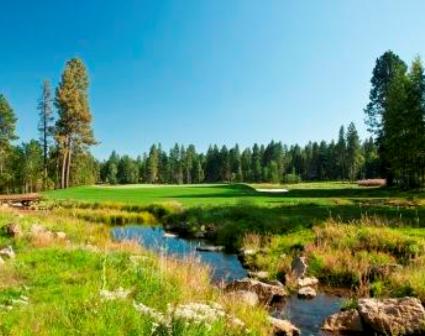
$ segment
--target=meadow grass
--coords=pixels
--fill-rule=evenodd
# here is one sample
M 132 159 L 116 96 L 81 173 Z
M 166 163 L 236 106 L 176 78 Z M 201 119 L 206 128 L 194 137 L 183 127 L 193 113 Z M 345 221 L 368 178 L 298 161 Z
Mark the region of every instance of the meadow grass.
M 23 216 L 12 211 L 0 211 L 0 245 L 12 245 L 17 254 L 16 259 L 6 260 L 0 271 L 0 335 L 7 335 L 218 335 L 267 335 L 269 331 L 265 311 L 261 308 L 247 308 L 242 304 L 228 299 L 225 294 L 210 285 L 208 269 L 194 260 L 178 261 L 170 258 L 160 257 L 144 250 L 134 242 L 114 242 L 109 239 L 109 228 L 104 225 L 91 223 L 75 218 L 66 217 L 63 213 L 50 212 Z M 142 303 L 164 313 L 168 307 L 190 302 L 216 302 L 224 306 L 228 314 L 240 318 L 250 331 L 234 326 L 224 319 L 219 320 L 208 326 L 197 323 L 184 323 L 178 319 L 174 320 L 169 328 L 161 329 L 153 318 L 134 309 L 133 302 Z M 115 290 L 121 287 L 130 291 L 128 298 L 108 301 L 101 298 L 100 290 Z M 25 233 L 21 238 L 13 239 L 5 235 L 3 227 L 10 222 L 21 224 Z M 31 233 L 30 229 L 33 224 L 40 224 L 52 231 L 66 232 L 67 239 L 58 239 L 53 235 Z M 28 304 L 12 304 L 23 296 L 28 298 Z

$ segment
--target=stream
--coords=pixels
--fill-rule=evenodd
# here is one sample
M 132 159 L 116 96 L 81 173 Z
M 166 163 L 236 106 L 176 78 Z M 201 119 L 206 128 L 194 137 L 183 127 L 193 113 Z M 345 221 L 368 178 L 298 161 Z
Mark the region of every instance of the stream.
M 113 239 L 118 240 L 136 240 L 146 248 L 155 252 L 175 257 L 181 259 L 192 257 L 198 258 L 201 262 L 209 266 L 212 271 L 212 282 L 230 281 L 247 277 L 247 270 L 244 268 L 236 255 L 218 251 L 197 251 L 198 247 L 208 245 L 206 241 L 197 239 L 184 239 L 165 232 L 163 228 L 137 225 L 133 226 L 117 227 L 113 228 L 111 232 Z M 295 295 L 290 296 L 282 307 L 277 307 L 272 310 L 273 317 L 288 319 L 301 330 L 303 336 L 324 335 L 330 335 L 319 330 L 324 319 L 331 314 L 339 311 L 343 301 L 343 298 L 320 292 L 315 298 L 310 300 L 304 300 L 300 299 Z

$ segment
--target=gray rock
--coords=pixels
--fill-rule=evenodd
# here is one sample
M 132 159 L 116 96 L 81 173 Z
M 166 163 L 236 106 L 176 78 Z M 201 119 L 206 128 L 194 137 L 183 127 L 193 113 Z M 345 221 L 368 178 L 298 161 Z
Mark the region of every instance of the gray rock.
M 309 287 L 317 285 L 319 282 L 317 278 L 313 277 L 303 277 L 305 278 L 300 278 L 297 280 L 297 284 L 299 288 L 305 287 Z
M 380 300 L 371 298 L 367 299 L 360 299 L 358 302 L 358 311 L 364 323 L 373 330 L 379 333 L 393 335 L 402 335 L 421 334 L 425 333 L 425 310 L 421 303 L 417 298 L 405 297 L 406 298 L 394 299 L 384 299 Z
M 11 246 L 7 246 L 7 247 L 0 249 L 0 257 L 5 257 L 10 259 L 14 259 L 16 256 L 16 255 L 12 247 Z
M 360 315 L 356 309 L 350 309 L 352 310 L 342 311 L 334 314 L 328 317 L 324 322 L 321 328 L 326 331 L 338 333 L 350 333 L 348 332 L 356 333 L 360 333 L 364 331 L 362 321 Z
M 298 297 L 304 299 L 311 299 L 315 297 L 316 297 L 317 294 L 315 289 L 311 287 L 302 287 L 298 292 Z
M 281 301 L 288 295 L 286 291 L 283 287 L 269 284 L 254 279 L 246 278 L 241 280 L 236 280 L 228 284 L 225 289 L 228 291 L 239 291 L 237 290 L 250 291 L 256 293 L 259 299 L 260 303 L 265 304 L 270 304 Z
M 276 336 L 299 336 L 300 334 L 300 330 L 291 323 L 290 321 L 269 317 L 268 319 L 272 326 L 273 330 L 273 335 Z
M 307 270 L 308 266 L 306 262 L 306 258 L 303 256 L 298 256 L 300 257 L 295 257 L 293 261 L 292 260 L 291 270 L 292 268 L 292 273 L 296 279 L 304 277 Z

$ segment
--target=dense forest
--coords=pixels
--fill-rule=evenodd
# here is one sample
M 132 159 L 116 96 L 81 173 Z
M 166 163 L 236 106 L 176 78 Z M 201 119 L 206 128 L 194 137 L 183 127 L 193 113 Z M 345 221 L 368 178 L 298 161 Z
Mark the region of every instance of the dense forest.
M 350 123 L 347 132 L 341 127 L 337 142 L 311 142 L 303 147 L 296 145 L 288 147 L 280 142 L 270 142 L 267 146 L 255 144 L 250 148 L 240 149 L 238 145 L 231 147 L 211 145 L 206 153 L 198 153 L 194 145 L 185 146 L 176 144 L 168 153 L 162 149 L 161 145 L 152 145 L 149 152 L 134 159 L 126 155 L 120 157 L 115 151 L 100 167 L 100 179 L 103 183 L 120 184 L 145 182 L 146 183 L 170 183 L 175 184 L 212 182 L 263 182 L 278 183 L 282 182 L 293 183 L 303 180 L 354 180 L 361 177 L 378 177 L 378 163 L 377 150 L 372 138 L 361 143 L 354 124 Z
M 247 182 L 295 183 L 304 180 L 355 180 L 359 178 L 384 177 L 388 183 L 408 188 L 415 188 L 425 185 L 425 79 L 423 65 L 418 56 L 409 67 L 393 52 L 387 50 L 376 62 L 371 81 L 370 100 L 365 109 L 366 121 L 372 137 L 361 141 L 353 123 L 341 128 L 335 141 L 310 142 L 304 146 L 294 145 L 290 146 L 273 141 L 266 145 L 255 144 L 251 147 L 242 149 L 237 145 L 231 147 L 211 145 L 205 154 L 198 152 L 194 145 L 185 146 L 177 144 L 167 152 L 160 144 L 151 145 L 149 152 L 134 158 L 127 155 L 120 156 L 114 151 L 106 161 L 100 162 L 93 157 L 89 149 L 96 144 L 92 129 L 88 93 L 89 82 L 87 71 L 82 61 L 74 58 L 67 62 L 54 96 L 48 79 L 43 82 L 38 106 L 40 138 L 17 145 L 16 125 L 17 119 L 13 109 L 5 96 L 0 93 L 0 193 L 37 191 L 54 188 L 65 188 L 76 185 L 99 183 L 121 184 L 134 183 L 162 183 Z

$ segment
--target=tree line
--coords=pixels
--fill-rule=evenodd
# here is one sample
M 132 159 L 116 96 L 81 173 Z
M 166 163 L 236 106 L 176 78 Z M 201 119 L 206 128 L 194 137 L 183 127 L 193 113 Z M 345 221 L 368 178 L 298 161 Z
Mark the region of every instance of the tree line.
M 17 119 L 13 109 L 4 95 L 0 93 L 0 193 L 21 192 L 30 192 L 53 188 L 65 188 L 73 185 L 95 183 L 98 178 L 98 163 L 90 153 L 89 147 L 96 143 L 91 126 L 92 119 L 88 99 L 88 88 L 89 84 L 87 70 L 81 59 L 73 58 L 67 62 L 53 97 L 50 81 L 45 80 L 42 85 L 42 91 L 38 105 L 39 117 L 38 131 L 41 139 L 33 139 L 18 145 L 14 145 L 17 139 L 16 130 Z
M 256 144 L 248 148 L 211 145 L 205 153 L 198 152 L 194 145 L 185 146 L 177 144 L 167 152 L 160 144 L 151 145 L 149 152 L 134 158 L 127 155 L 120 156 L 114 151 L 107 160 L 101 162 L 95 159 L 90 152 L 90 147 L 96 144 L 92 128 L 92 119 L 88 96 L 89 81 L 86 67 L 81 59 L 73 58 L 67 62 L 54 95 L 49 80 L 44 81 L 38 105 L 40 138 L 17 145 L 16 125 L 17 119 L 13 110 L 5 96 L 0 93 L 0 193 L 27 192 L 85 184 L 102 183 L 118 184 L 137 183 L 169 183 L 178 184 L 226 182 L 297 182 L 303 180 L 351 180 L 380 177 L 386 178 L 388 184 L 409 188 L 422 187 L 425 183 L 425 80 L 422 62 L 419 57 L 415 58 L 409 67 L 400 57 L 391 51 L 387 51 L 377 59 L 372 74 L 369 101 L 365 109 L 366 123 L 371 134 L 369 138 L 361 141 L 354 123 L 340 128 L 337 139 L 332 141 L 310 142 L 306 146 L 294 145 L 290 146 L 273 141 L 266 145 Z
M 237 144 L 232 147 L 211 145 L 205 153 L 199 153 L 193 145 L 185 146 L 177 144 L 167 152 L 163 150 L 161 144 L 155 144 L 151 146 L 149 152 L 135 158 L 126 155 L 120 156 L 114 150 L 108 159 L 100 164 L 100 182 L 114 184 L 145 183 L 180 184 L 228 182 L 261 182 L 278 183 L 282 182 L 293 183 L 302 180 L 354 180 L 360 178 L 378 177 L 378 159 L 377 148 L 372 138 L 361 142 L 354 124 L 350 123 L 346 132 L 343 125 L 340 129 L 337 141 L 325 142 L 310 142 L 302 147 L 298 145 L 289 146 L 273 141 L 266 145 L 255 144 L 251 147 L 241 150 Z

